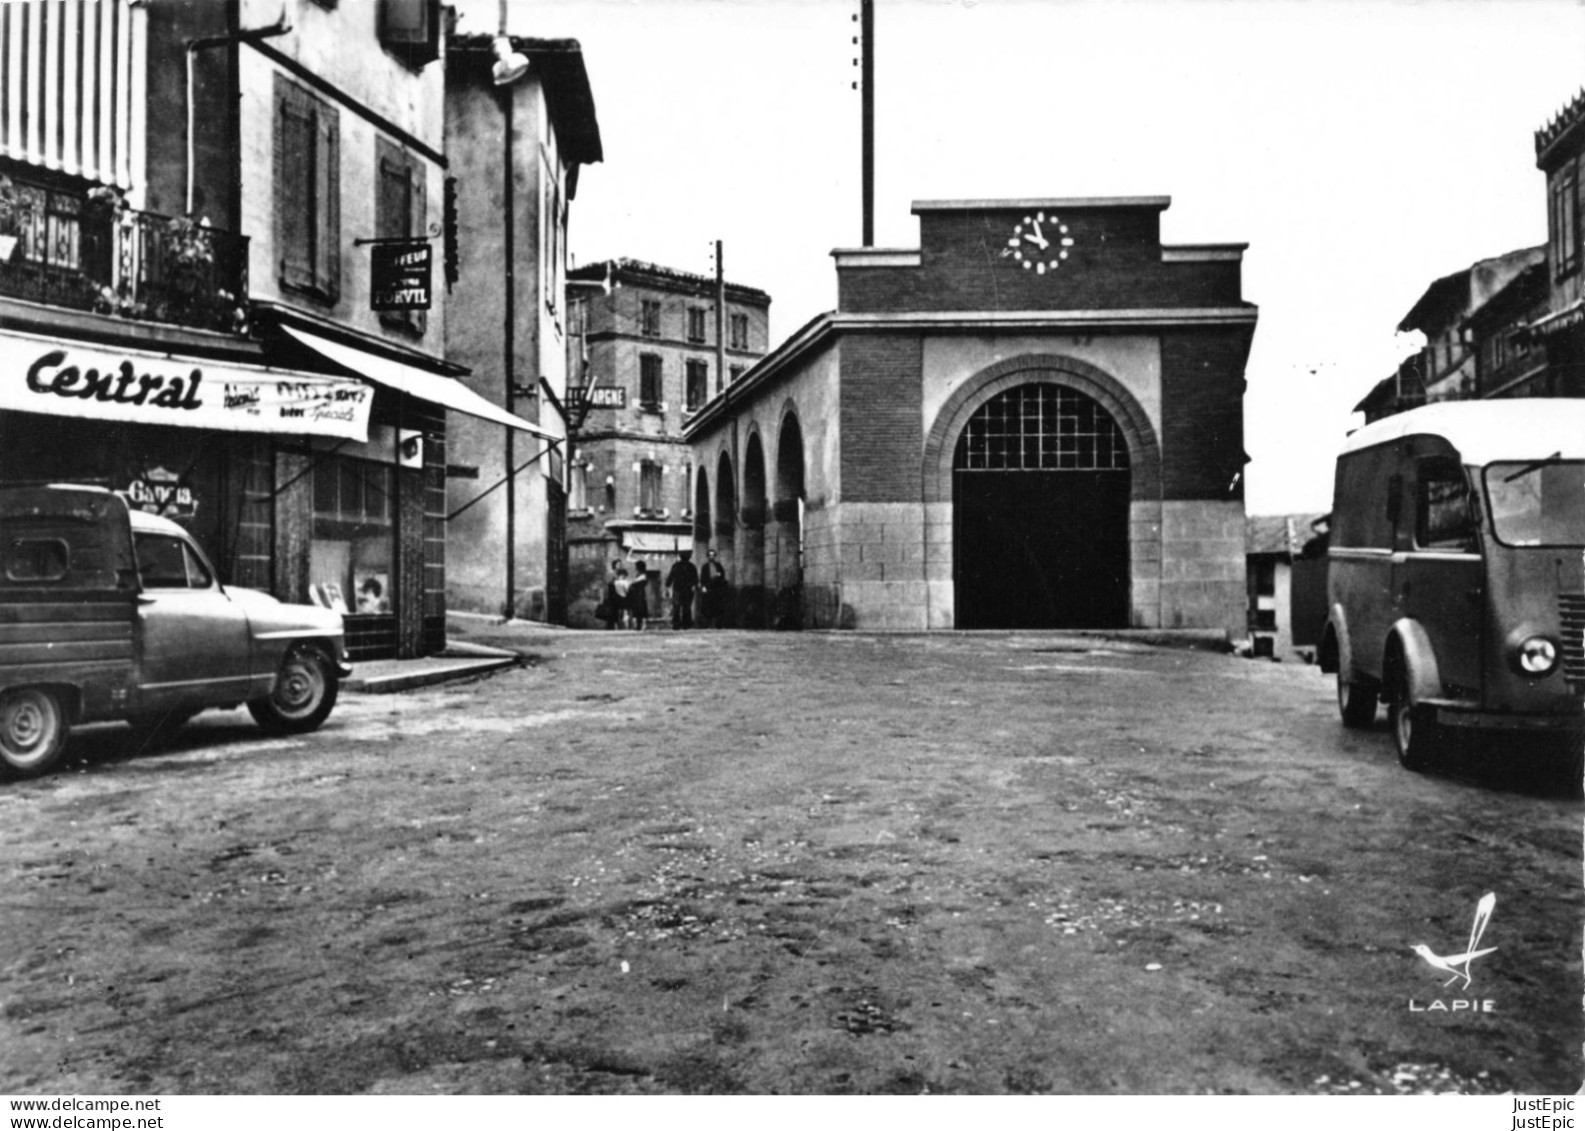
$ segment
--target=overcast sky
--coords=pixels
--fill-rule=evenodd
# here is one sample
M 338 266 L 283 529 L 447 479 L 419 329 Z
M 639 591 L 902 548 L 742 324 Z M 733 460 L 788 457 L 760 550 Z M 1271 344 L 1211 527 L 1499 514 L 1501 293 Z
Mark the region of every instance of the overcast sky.
M 1393 328 L 1432 280 L 1481 258 L 1545 242 L 1544 181 L 1534 162 L 1533 134 L 1585 85 L 1585 6 L 1556 0 L 1053 2 L 1049 0 L 878 0 L 876 7 L 876 244 L 918 247 L 915 199 L 1169 195 L 1164 243 L 1245 242 L 1244 297 L 1260 306 L 1245 402 L 1249 513 L 1327 510 L 1333 458 L 1359 400 L 1405 351 Z M 626 256 L 713 275 L 713 240 L 724 240 L 727 278 L 771 293 L 772 345 L 836 303 L 832 249 L 861 243 L 857 0 L 511 0 L 508 18 L 513 34 L 580 40 L 599 116 L 606 161 L 583 170 L 570 226 L 576 262 Z M 495 31 L 497 0 L 461 0 L 463 31 Z

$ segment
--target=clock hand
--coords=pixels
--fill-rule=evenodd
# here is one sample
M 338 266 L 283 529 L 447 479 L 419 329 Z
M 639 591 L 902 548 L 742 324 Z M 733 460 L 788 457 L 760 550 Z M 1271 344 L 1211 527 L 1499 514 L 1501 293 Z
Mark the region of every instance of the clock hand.
M 1049 247 L 1049 241 L 1037 235 L 1024 234 L 1023 239 L 1043 249 Z

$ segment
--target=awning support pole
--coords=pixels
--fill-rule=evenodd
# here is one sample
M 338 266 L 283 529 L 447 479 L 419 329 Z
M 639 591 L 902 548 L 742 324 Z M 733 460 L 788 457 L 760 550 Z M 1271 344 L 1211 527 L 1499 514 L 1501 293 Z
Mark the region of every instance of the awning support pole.
M 553 450 L 556 445 L 562 443 L 562 438 L 549 438 L 544 449 L 507 475 L 503 477 L 455 511 L 446 516 L 446 521 L 450 521 L 466 511 L 499 488 L 514 480 L 516 476 Z

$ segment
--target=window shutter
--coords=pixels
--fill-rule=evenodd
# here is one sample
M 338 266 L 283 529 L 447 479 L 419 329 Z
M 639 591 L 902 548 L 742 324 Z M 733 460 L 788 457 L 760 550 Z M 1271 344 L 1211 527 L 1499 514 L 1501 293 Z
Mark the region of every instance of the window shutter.
M 421 161 L 413 158 L 407 170 L 409 184 L 408 199 L 409 210 L 408 223 L 408 234 L 418 238 L 424 237 L 427 233 L 427 166 Z M 427 312 L 421 310 L 411 312 L 410 324 L 420 336 L 427 331 Z M 434 277 L 436 265 L 432 256 L 430 287 L 433 295 L 435 282 Z
M 333 302 L 338 298 L 341 278 L 341 259 L 339 185 L 339 119 L 332 109 L 320 106 L 314 118 L 314 174 L 315 212 L 314 283 Z
M 311 196 L 303 191 L 305 170 L 311 183 L 313 177 L 312 116 L 294 96 L 294 90 L 277 89 L 275 160 L 276 235 L 282 284 L 306 288 L 313 285 Z

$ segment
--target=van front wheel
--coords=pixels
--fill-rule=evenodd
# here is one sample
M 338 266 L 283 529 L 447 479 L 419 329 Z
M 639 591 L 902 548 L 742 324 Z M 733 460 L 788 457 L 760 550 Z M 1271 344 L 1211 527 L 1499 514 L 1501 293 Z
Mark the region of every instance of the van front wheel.
M 1355 729 L 1367 728 L 1372 724 L 1376 716 L 1378 697 L 1376 687 L 1372 684 L 1350 681 L 1340 666 L 1336 676 L 1338 709 L 1344 726 Z
M 1406 769 L 1419 773 L 1430 767 L 1435 757 L 1435 748 L 1439 741 L 1439 728 L 1435 721 L 1432 708 L 1410 703 L 1406 679 L 1400 674 L 1395 681 L 1389 708 L 1390 723 L 1399 762 Z

